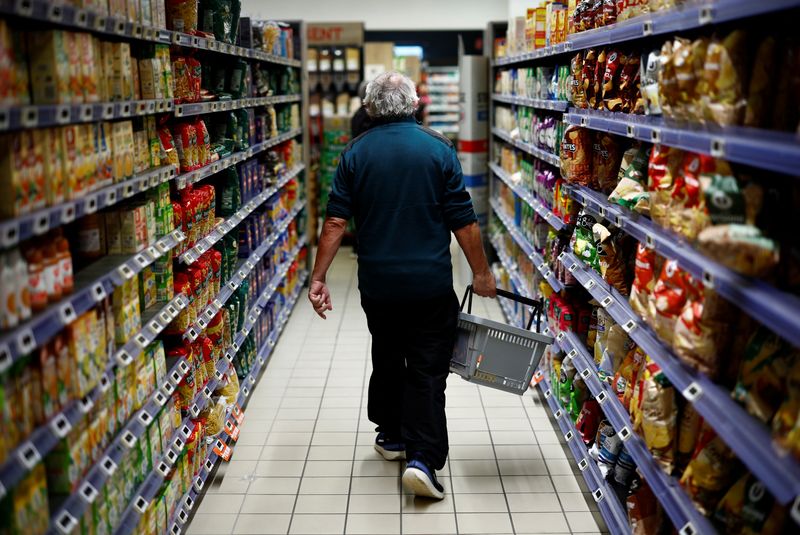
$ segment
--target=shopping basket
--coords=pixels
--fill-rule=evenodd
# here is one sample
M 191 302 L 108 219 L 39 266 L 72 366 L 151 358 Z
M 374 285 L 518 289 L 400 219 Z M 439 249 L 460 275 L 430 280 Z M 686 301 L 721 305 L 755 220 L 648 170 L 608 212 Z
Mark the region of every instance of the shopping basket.
M 497 295 L 531 306 L 533 310 L 526 330 L 475 316 L 471 312 L 473 290 L 471 284 L 467 289 L 462 300 L 458 321 L 458 332 L 449 370 L 470 382 L 521 395 L 527 390 L 546 346 L 553 343 L 553 337 L 529 330 L 536 317 L 536 331 L 539 331 L 542 308 L 542 303 L 498 288 Z M 462 311 L 467 300 L 468 304 L 467 312 Z

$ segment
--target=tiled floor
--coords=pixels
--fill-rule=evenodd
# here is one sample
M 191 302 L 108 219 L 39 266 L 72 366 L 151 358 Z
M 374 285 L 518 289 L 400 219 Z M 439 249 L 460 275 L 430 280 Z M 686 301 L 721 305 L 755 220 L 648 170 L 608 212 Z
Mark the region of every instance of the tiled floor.
M 386 462 L 373 450 L 374 425 L 366 419 L 366 386 L 370 371 L 369 353 L 370 341 L 357 291 L 354 260 L 342 252 L 329 276 L 334 308 L 326 322 L 318 319 L 305 301 L 300 301 L 246 410 L 246 418 L 231 461 L 220 468 L 188 529 L 189 535 L 212 534 L 474 534 L 587 533 L 605 530 L 601 519 L 559 443 L 559 439 L 536 393 L 522 397 L 477 387 L 451 375 L 446 393 L 451 456 L 440 478 L 448 493 L 442 502 L 423 501 L 404 494 L 400 483 L 401 463 Z M 492 301 L 477 299 L 473 309 L 478 315 L 502 320 L 500 309 Z

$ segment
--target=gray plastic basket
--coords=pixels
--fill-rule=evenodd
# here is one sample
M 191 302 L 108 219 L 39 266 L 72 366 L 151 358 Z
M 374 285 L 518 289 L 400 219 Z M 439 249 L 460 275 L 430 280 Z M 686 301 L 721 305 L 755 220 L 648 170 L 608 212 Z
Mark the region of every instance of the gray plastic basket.
M 462 302 L 458 322 L 458 333 L 450 365 L 450 370 L 470 382 L 521 395 L 526 392 L 546 346 L 553 343 L 554 339 L 549 336 L 530 331 L 530 326 L 536 315 L 538 331 L 541 312 L 541 303 L 503 290 L 498 290 L 498 296 L 509 298 L 528 305 L 534 308 L 527 330 L 471 315 L 472 287 L 469 286 Z M 468 312 L 463 312 L 464 303 L 469 295 L 469 305 Z

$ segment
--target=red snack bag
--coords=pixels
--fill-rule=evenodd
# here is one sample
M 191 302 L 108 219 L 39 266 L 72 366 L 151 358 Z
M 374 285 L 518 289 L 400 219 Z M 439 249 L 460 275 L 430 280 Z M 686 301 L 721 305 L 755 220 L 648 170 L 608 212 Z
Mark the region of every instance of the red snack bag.
M 648 189 L 650 193 L 650 213 L 652 220 L 665 227 L 669 225 L 668 215 L 677 172 L 683 159 L 683 150 L 658 144 L 653 146 L 648 167 Z
M 656 275 L 658 272 L 658 264 L 659 258 L 654 249 L 650 249 L 644 243 L 638 243 L 636 252 L 634 272 L 634 278 L 631 290 L 630 300 L 631 308 L 641 317 L 652 323 L 655 316 L 655 302 L 652 296 L 652 292 L 656 282 Z
M 670 204 L 667 222 L 670 228 L 690 239 L 694 239 L 700 231 L 711 223 L 707 212 L 704 207 L 703 193 L 700 182 L 700 175 L 714 172 L 716 168 L 716 162 L 713 157 L 701 154 L 686 152 L 675 179 L 674 187 L 671 193 Z
M 605 72 L 607 53 L 605 49 L 601 49 L 597 56 L 594 72 L 592 78 L 592 83 L 591 98 L 587 98 L 588 104 L 590 108 L 597 109 L 601 106 L 602 102 L 603 80 Z
M 174 139 L 171 132 L 167 126 L 162 126 L 158 131 L 159 139 L 162 151 L 160 165 L 173 165 L 178 166 L 180 163 L 180 159 L 176 149 Z
M 196 102 L 200 101 L 201 97 L 202 71 L 201 63 L 193 57 L 186 58 L 186 63 L 188 72 L 189 88 L 189 94 L 192 102 Z
M 608 53 L 602 79 L 602 94 L 603 106 L 610 111 L 621 111 L 622 105 L 622 99 L 618 97 L 619 92 L 618 90 L 619 76 L 626 62 L 626 57 L 617 50 L 613 50 Z M 600 107 L 598 102 L 598 108 Z
M 597 401 L 593 398 L 589 398 L 584 402 L 577 420 L 575 426 L 582 438 L 585 444 L 588 445 L 594 440 L 599 426 L 601 410 Z
M 194 382 L 194 376 L 191 370 L 194 365 L 192 352 L 186 345 L 180 345 L 167 350 L 167 358 L 184 358 L 190 370 L 181 380 L 175 392 L 175 401 L 177 406 L 182 410 L 187 410 L 191 404 L 194 396 L 195 387 Z
M 655 318 L 654 327 L 656 331 L 665 342 L 672 346 L 675 330 L 676 322 L 689 298 L 695 296 L 698 288 L 693 283 L 691 276 L 680 268 L 675 260 L 667 260 L 664 264 L 661 274 L 653 289 L 653 296 L 655 304 Z
M 607 25 L 615 23 L 617 18 L 617 9 L 615 0 L 602 0 L 602 21 L 603 25 Z
M 587 102 L 594 102 L 594 74 L 597 63 L 597 52 L 594 48 L 590 48 L 586 52 L 583 58 L 583 64 L 581 72 L 581 81 L 583 88 L 583 93 Z

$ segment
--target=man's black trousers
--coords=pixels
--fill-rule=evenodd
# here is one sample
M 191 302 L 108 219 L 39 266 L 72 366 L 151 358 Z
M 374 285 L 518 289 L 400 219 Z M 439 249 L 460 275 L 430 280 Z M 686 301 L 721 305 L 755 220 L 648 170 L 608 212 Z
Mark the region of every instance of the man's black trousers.
M 367 316 L 368 326 L 373 338 L 372 359 L 373 369 L 369 385 L 368 418 L 378 426 L 378 431 L 387 433 L 393 439 L 401 439 L 406 443 L 407 459 L 419 458 L 432 468 L 438 470 L 443 468 L 448 454 L 448 441 L 445 410 L 445 391 L 450 359 L 455 341 L 459 303 L 453 291 L 445 296 L 414 301 L 378 301 L 362 296 L 362 306 Z

